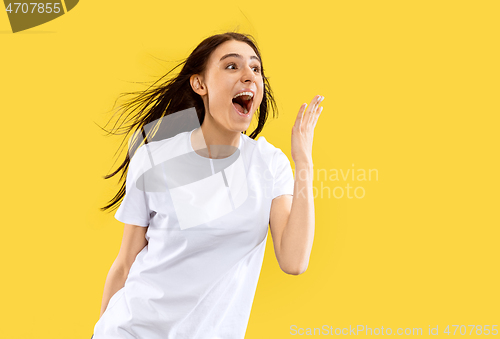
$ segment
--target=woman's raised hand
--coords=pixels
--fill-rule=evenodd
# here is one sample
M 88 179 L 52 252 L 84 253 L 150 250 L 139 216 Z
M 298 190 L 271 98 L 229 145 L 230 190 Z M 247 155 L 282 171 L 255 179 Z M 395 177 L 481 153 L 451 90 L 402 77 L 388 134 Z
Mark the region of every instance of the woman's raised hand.
M 318 95 L 313 98 L 310 105 L 304 104 L 300 107 L 295 123 L 292 129 L 291 154 L 294 162 L 296 164 L 312 165 L 312 149 L 314 130 L 319 117 L 324 107 L 319 107 L 319 105 L 325 97 Z

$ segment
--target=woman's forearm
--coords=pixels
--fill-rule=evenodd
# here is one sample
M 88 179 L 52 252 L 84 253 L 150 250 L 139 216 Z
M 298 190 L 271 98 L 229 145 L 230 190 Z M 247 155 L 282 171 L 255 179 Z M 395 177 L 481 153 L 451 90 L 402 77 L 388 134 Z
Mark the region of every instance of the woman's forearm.
M 287 263 L 286 265 L 290 271 L 299 274 L 303 273 L 307 268 L 312 247 L 314 235 L 315 220 L 314 209 L 314 199 L 312 186 L 313 178 L 313 163 L 300 163 L 296 164 L 294 193 L 289 218 L 281 239 L 281 252 Z
M 114 262 L 111 267 L 107 276 L 104 288 L 103 297 L 101 307 L 100 318 L 108 306 L 109 301 L 114 294 L 124 286 L 128 273 L 122 268 L 116 265 L 116 262 Z

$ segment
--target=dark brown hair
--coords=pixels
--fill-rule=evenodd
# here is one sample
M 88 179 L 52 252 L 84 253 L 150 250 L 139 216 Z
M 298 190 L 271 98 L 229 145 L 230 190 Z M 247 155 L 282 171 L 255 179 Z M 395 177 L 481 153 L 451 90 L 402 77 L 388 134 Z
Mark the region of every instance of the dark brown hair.
M 203 122 L 205 115 L 205 108 L 202 98 L 191 88 L 190 77 L 194 74 L 204 74 L 208 60 L 214 50 L 223 43 L 230 40 L 242 41 L 248 44 L 255 52 L 261 61 L 261 72 L 263 79 L 263 99 L 255 114 L 258 118 L 257 128 L 248 136 L 254 140 L 262 130 L 267 120 L 270 106 L 272 108 L 273 118 L 277 117 L 277 108 L 268 79 L 264 74 L 264 68 L 259 50 L 251 35 L 232 32 L 228 32 L 207 37 L 197 46 L 188 57 L 155 82 L 147 89 L 143 91 L 122 93 L 119 98 L 125 95 L 135 95 L 133 99 L 127 101 L 118 107 L 123 109 L 123 113 L 118 116 L 125 119 L 120 123 L 115 132 L 106 130 L 99 126 L 109 134 L 120 135 L 126 134 L 121 146 L 127 138 L 128 134 L 132 132 L 128 147 L 135 152 L 142 144 L 152 140 L 150 135 L 145 135 L 144 126 L 152 122 L 160 120 L 164 116 L 194 107 L 198 116 L 200 127 Z M 130 161 L 129 152 L 127 152 L 126 157 L 116 171 L 102 178 L 107 179 L 111 178 L 122 171 L 120 179 L 123 183 L 119 191 L 108 204 L 99 210 L 103 211 L 118 208 L 120 202 L 125 195 L 126 186 L 125 179 Z M 158 84 L 163 78 L 182 65 L 184 65 L 179 74 Z M 128 118 L 137 109 L 137 113 Z M 112 117 L 105 126 L 113 119 Z

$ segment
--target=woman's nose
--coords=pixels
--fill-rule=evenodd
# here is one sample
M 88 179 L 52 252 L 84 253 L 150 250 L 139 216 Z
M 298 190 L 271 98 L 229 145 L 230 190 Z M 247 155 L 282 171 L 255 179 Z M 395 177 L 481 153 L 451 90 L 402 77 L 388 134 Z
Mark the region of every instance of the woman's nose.
M 251 67 L 247 68 L 244 74 L 243 75 L 243 79 L 242 77 L 243 82 L 247 82 L 245 81 L 250 80 L 251 82 L 255 82 L 255 75 Z

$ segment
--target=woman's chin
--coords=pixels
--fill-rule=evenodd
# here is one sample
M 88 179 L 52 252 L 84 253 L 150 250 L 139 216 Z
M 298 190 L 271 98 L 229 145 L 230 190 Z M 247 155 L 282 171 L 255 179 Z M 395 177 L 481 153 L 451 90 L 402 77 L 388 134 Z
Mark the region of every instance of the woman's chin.
M 239 111 L 234 104 L 232 104 L 231 111 L 232 118 L 231 120 L 235 122 L 235 129 L 241 132 L 248 130 L 252 120 L 254 111 L 253 113 L 253 110 L 252 112 L 253 106 L 250 107 L 248 113 L 244 113 Z
M 238 132 L 242 132 L 247 131 L 250 126 L 250 123 L 241 123 L 241 122 L 233 125 L 233 129 L 231 129 Z

